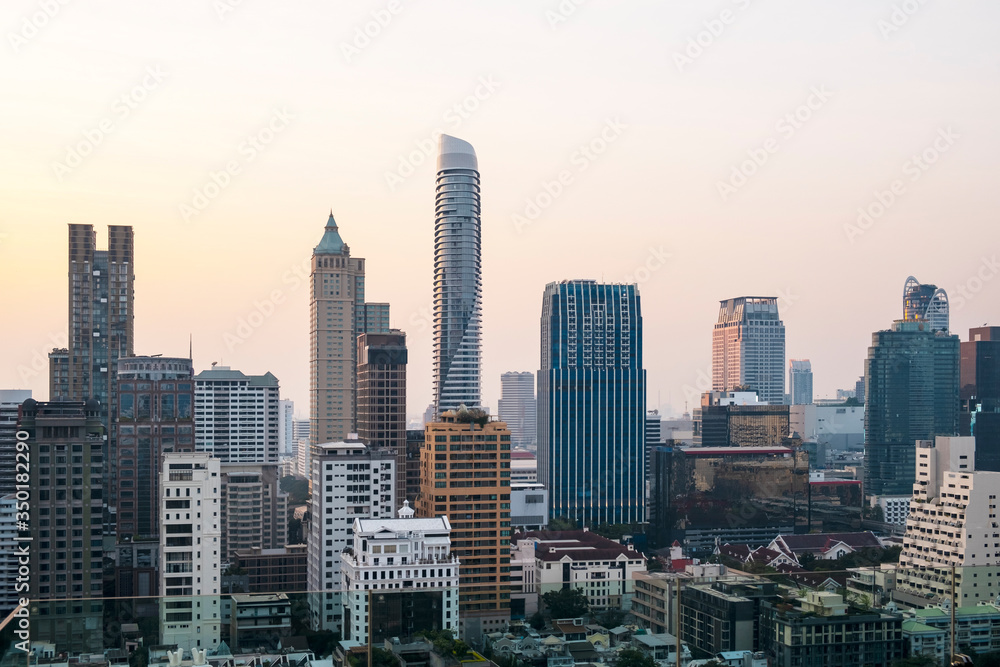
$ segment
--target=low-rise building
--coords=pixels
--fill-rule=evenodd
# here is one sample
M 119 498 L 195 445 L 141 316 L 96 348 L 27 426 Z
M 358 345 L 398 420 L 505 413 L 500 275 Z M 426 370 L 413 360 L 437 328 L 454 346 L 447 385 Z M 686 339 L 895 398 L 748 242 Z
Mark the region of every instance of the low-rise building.
M 677 665 L 677 640 L 675 636 L 668 633 L 656 633 L 658 634 L 635 635 L 631 641 L 634 648 L 652 658 L 659 664 Z M 692 658 L 690 648 L 682 642 L 681 647 L 681 664 L 687 664 Z
M 230 626 L 230 634 L 232 649 L 238 652 L 245 651 L 273 651 L 278 649 L 282 639 L 291 636 L 291 606 L 287 595 L 282 593 L 232 595 Z
M 519 483 L 511 481 L 511 528 L 515 531 L 541 531 L 546 529 L 548 524 L 548 492 L 542 483 Z
M 726 567 L 720 564 L 709 565 L 688 565 L 683 572 L 639 572 L 634 577 L 634 593 L 632 603 L 632 612 L 639 626 L 654 633 L 661 633 L 671 631 L 676 632 L 677 623 L 676 616 L 676 598 L 678 587 L 691 585 L 692 581 L 711 582 L 726 575 Z
M 762 601 L 777 599 L 777 585 L 773 582 L 748 580 L 735 582 L 720 581 L 686 586 L 681 590 L 681 639 L 692 646 L 706 652 L 714 654 L 726 651 L 757 651 L 761 649 L 759 623 Z
M 977 605 L 955 607 L 955 645 L 971 649 L 978 654 L 1000 651 L 1000 608 L 993 604 L 981 603 Z M 951 614 L 949 609 L 941 607 L 933 607 L 904 612 L 904 616 L 926 626 L 946 633 L 949 645 L 947 650 L 950 651 Z M 918 633 L 927 645 L 932 637 L 927 633 Z
M 235 550 L 231 554 L 231 566 L 246 573 L 249 593 L 284 592 L 300 593 L 308 590 L 307 546 L 303 544 L 289 545 L 279 549 L 266 549 L 256 548 Z

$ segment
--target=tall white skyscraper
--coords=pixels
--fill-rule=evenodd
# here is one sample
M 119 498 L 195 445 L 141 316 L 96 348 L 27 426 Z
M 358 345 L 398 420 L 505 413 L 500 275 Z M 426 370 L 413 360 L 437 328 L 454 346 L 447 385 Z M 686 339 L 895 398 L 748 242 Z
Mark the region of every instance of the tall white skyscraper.
M 278 463 L 279 421 L 279 380 L 269 372 L 259 376 L 249 376 L 225 366 L 216 366 L 195 376 L 195 450 L 210 453 L 224 463 Z
M 509 372 L 501 374 L 501 395 L 498 406 L 500 420 L 506 423 L 511 433 L 512 446 L 516 448 L 534 448 L 537 437 L 536 424 L 535 374 L 531 372 Z
M 718 320 L 714 327 L 713 344 L 712 389 L 718 391 L 731 391 L 741 387 L 756 391 L 760 400 L 773 405 L 784 404 L 785 328 L 778 314 L 777 297 L 740 297 L 721 301 Z
M 792 405 L 808 405 L 813 403 L 813 377 L 810 360 L 793 360 L 789 360 L 789 392 Z
M 279 453 L 283 455 L 292 454 L 292 445 L 294 441 L 294 401 L 282 398 L 279 402 L 279 427 L 278 431 L 279 441 Z
M 480 407 L 481 403 L 481 275 L 481 226 L 480 177 L 476 152 L 468 142 L 446 135 L 441 135 L 435 198 L 435 244 L 433 300 L 434 396 L 435 419 L 444 411 L 457 409 L 462 404 L 468 407 Z

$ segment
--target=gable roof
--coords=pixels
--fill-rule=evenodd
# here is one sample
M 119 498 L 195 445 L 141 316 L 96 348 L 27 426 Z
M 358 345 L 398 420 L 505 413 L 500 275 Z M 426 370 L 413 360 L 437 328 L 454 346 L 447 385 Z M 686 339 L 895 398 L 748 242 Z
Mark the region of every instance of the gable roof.
M 854 550 L 869 548 L 882 548 L 882 544 L 872 532 L 842 533 L 827 533 L 792 535 L 778 535 L 772 543 L 791 553 L 824 553 L 838 544 L 842 543 Z

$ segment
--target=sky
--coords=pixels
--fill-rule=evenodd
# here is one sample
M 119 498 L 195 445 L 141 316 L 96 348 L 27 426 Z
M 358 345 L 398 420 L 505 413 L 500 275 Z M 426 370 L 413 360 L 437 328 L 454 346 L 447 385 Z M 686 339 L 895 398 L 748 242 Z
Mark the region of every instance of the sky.
M 1000 323 L 995 184 L 1000 174 L 1000 43 L 995 38 L 1000 4 L 909 0 L 622 2 L 591 0 L 271 2 L 260 0 L 178 0 L 166 4 L 117 0 L 6 0 L 0 10 L 0 350 L 0 388 L 27 388 L 47 399 L 47 350 L 65 343 L 67 320 L 67 223 L 94 224 L 103 248 L 109 223 L 135 228 L 135 352 L 185 356 L 191 336 L 197 371 L 218 362 L 251 374 L 273 372 L 303 418 L 308 412 L 308 264 L 331 208 L 353 255 L 367 259 L 367 300 L 391 303 L 391 323 L 409 336 L 408 413 L 419 416 L 430 401 L 434 139 L 441 131 L 470 141 L 478 153 L 482 182 L 484 402 L 495 409 L 501 372 L 538 369 L 541 298 L 546 283 L 575 277 L 639 284 L 650 407 L 678 414 L 709 385 L 712 328 L 720 300 L 743 295 L 776 296 L 787 333 L 787 357 L 811 359 L 817 398 L 855 386 L 873 333 L 901 317 L 903 284 L 909 274 L 949 291 L 952 331 L 966 339 L 968 327 Z

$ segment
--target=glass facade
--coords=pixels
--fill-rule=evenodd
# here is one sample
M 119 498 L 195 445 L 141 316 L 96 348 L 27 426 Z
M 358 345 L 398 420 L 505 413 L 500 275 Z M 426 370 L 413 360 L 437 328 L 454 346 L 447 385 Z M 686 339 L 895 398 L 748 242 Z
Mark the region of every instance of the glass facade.
M 547 285 L 543 299 L 541 333 L 541 369 L 538 375 L 538 440 L 539 476 L 550 490 L 550 516 L 568 518 L 592 527 L 604 523 L 632 523 L 645 521 L 644 493 L 645 483 L 644 458 L 646 399 L 646 376 L 642 364 L 642 327 L 639 295 L 635 285 L 600 284 L 595 281 L 566 281 Z

